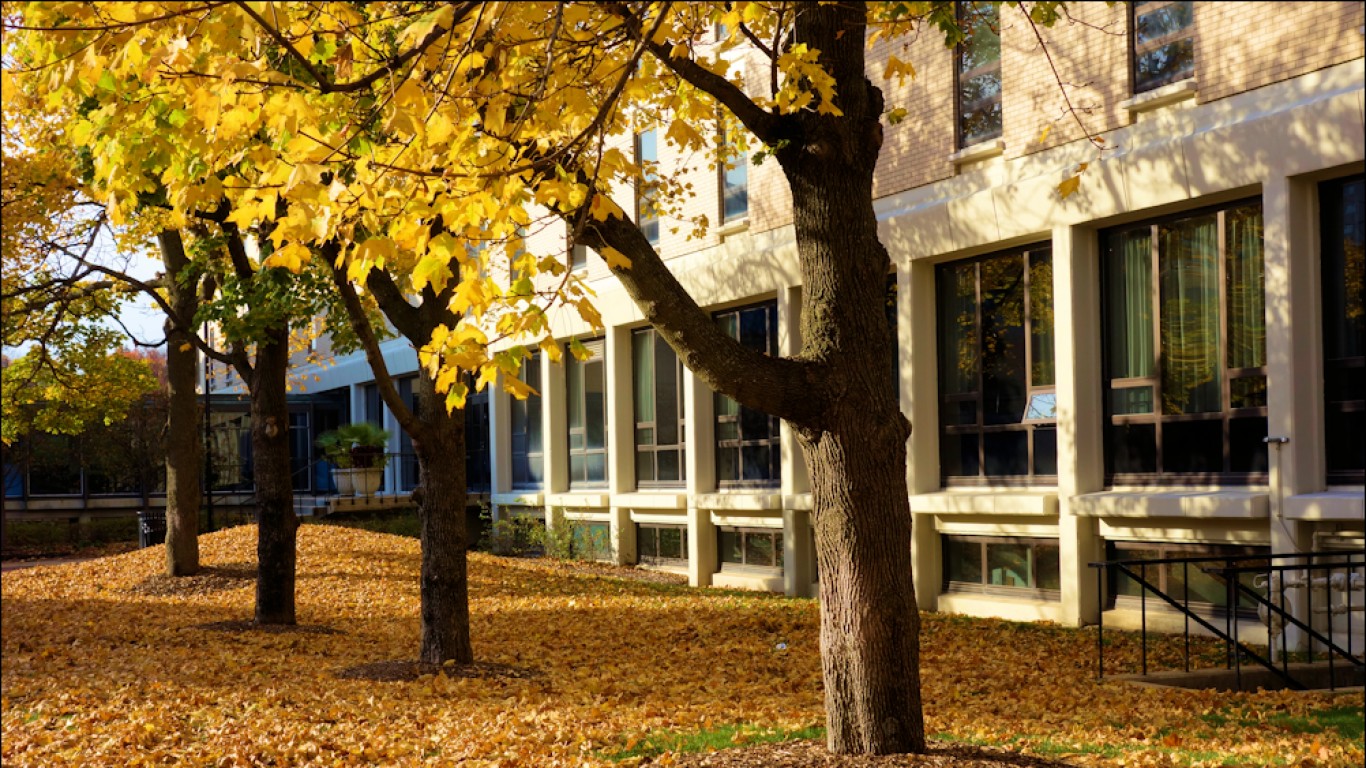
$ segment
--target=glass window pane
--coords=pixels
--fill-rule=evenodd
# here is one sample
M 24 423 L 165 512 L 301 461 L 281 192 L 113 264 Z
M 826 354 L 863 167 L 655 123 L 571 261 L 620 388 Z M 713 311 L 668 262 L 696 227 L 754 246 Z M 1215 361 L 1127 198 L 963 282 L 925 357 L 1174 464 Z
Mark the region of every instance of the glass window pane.
M 770 430 L 769 415 L 743 406 L 740 410 L 740 417 L 739 422 L 741 439 L 748 440 L 758 440 L 767 438 Z
M 1030 581 L 1032 548 L 1028 544 L 1006 543 L 987 543 L 987 584 L 1011 587 L 1030 587 Z
M 567 386 L 567 418 L 568 428 L 572 430 L 584 428 L 584 413 L 583 409 L 584 387 L 584 364 L 571 356 L 567 356 L 566 372 Z
M 636 452 L 636 460 L 635 464 L 636 472 L 636 479 L 638 483 L 647 483 L 656 481 L 655 459 L 655 455 L 653 451 L 649 450 L 641 450 Z
M 570 483 L 581 482 L 586 479 L 586 456 L 582 453 L 571 453 L 569 458 L 570 470 Z
M 717 455 L 718 469 L 718 481 L 739 481 L 739 448 L 718 448 Z
M 1107 431 L 1108 442 L 1106 456 L 1112 472 L 1117 474 L 1140 473 L 1152 473 L 1157 471 L 1156 444 L 1156 424 L 1122 424 L 1111 426 Z
M 716 428 L 716 436 L 718 441 L 729 441 L 738 440 L 740 433 L 738 420 L 727 420 L 718 424 Z
M 1182 473 L 1216 473 L 1224 471 L 1224 441 L 1222 420 L 1186 421 L 1164 423 L 1162 430 L 1162 471 Z
M 1161 549 L 1126 546 L 1116 550 L 1117 559 L 1130 560 L 1138 560 L 1161 559 L 1163 555 Z M 1144 591 L 1137 581 L 1121 572 L 1116 580 L 1115 594 L 1120 595 L 1138 597 Z M 1145 567 L 1136 564 L 1127 566 L 1150 584 L 1159 588 L 1162 586 L 1160 569 L 1156 566 L 1149 566 Z
M 1265 407 L 1267 403 L 1267 382 L 1265 376 L 1254 376 L 1233 379 L 1230 383 L 1230 408 L 1244 408 Z
M 1118 415 L 1153 414 L 1153 388 L 1149 386 L 1114 388 L 1110 393 L 1111 413 Z
M 1162 46 L 1138 55 L 1135 62 L 1135 91 L 1140 92 L 1151 90 L 1164 85 L 1191 77 L 1194 72 L 1194 40 L 1188 37 Z
M 1219 342 L 1218 244 L 1216 218 L 1212 215 L 1188 219 L 1163 226 L 1159 229 L 1160 313 L 1162 352 L 1162 412 L 1168 414 L 1217 412 L 1221 410 Z
M 1013 431 L 1011 432 L 987 433 L 983 435 L 985 459 L 985 475 L 990 476 L 1004 476 L 1027 475 L 1029 471 L 1028 440 L 1028 431 Z
M 1106 256 L 1104 310 L 1107 330 L 1106 358 L 1109 378 L 1134 378 L 1152 375 L 1155 356 L 1152 313 L 1152 266 L 1150 228 L 1146 227 L 1112 235 Z
M 778 478 L 772 474 L 771 462 L 773 448 L 768 445 L 757 445 L 753 446 L 745 446 L 741 448 L 743 469 L 742 480 L 761 481 L 777 480 Z
M 982 305 L 981 350 L 983 409 L 984 422 L 989 425 L 1019 423 L 1024 413 L 1027 389 L 1025 362 L 1024 309 L 1024 261 L 1018 254 L 984 260 L 980 264 Z
M 675 353 L 663 340 L 656 338 L 654 346 L 654 367 L 656 379 L 655 394 L 658 416 L 657 420 L 658 442 L 662 445 L 674 445 L 680 443 L 679 426 L 680 414 L 678 390 L 680 367 Z
M 969 78 L 960 82 L 958 94 L 960 115 L 960 145 L 968 146 L 999 137 L 1002 133 L 1002 124 L 1001 74 L 998 70 Z
M 661 450 L 656 453 L 657 465 L 657 481 L 662 482 L 681 482 L 683 478 L 679 450 Z
M 1227 251 L 1226 270 L 1226 289 L 1228 349 L 1227 364 L 1229 368 L 1263 367 L 1266 363 L 1266 343 L 1262 217 L 1259 205 L 1227 210 L 1225 217 Z
M 944 546 L 947 577 L 949 581 L 976 584 L 982 584 L 981 546 L 978 541 L 959 537 L 946 537 Z
M 656 529 L 659 539 L 659 552 L 661 557 L 676 559 L 686 559 L 687 555 L 683 542 L 684 538 L 682 529 L 676 526 L 663 526 Z
M 1325 359 L 1331 361 L 1366 357 L 1366 227 L 1366 179 L 1358 177 L 1344 182 L 1324 185 L 1322 189 L 1322 288 L 1324 311 L 1324 341 Z M 1357 399 L 1361 399 L 1361 390 L 1357 389 Z
M 1000 62 L 1001 50 L 999 31 L 999 10 L 996 4 L 984 2 L 960 3 L 961 24 L 964 31 L 964 38 L 958 49 L 959 59 L 959 72 L 964 73 L 995 62 Z
M 1054 385 L 1056 381 L 1053 300 L 1053 273 L 1050 253 L 1029 253 L 1030 271 L 1029 307 L 1031 319 L 1031 369 L 1030 384 L 1035 387 Z
M 587 448 L 592 449 L 605 449 L 606 442 L 605 364 L 600 358 L 584 364 L 585 404 L 585 413 L 587 436 Z
M 774 537 L 770 533 L 746 532 L 744 539 L 744 555 L 746 564 L 771 567 L 776 565 L 774 550 Z
M 946 477 L 976 477 L 980 475 L 980 465 L 978 436 L 974 434 L 946 434 L 941 435 L 940 447 L 941 474 Z
M 1057 474 L 1057 429 L 1051 426 L 1047 427 L 1040 426 L 1034 428 L 1033 434 L 1034 444 L 1034 474 L 1048 476 Z
M 1232 418 L 1229 423 L 1229 445 L 1230 461 L 1229 472 L 1267 472 L 1269 448 L 1262 440 L 1268 435 L 1268 423 L 1265 417 Z
M 1193 18 L 1192 2 L 1173 2 L 1154 10 L 1135 13 L 1134 38 L 1137 45 L 1148 43 L 1160 37 L 1182 30 L 1191 25 Z
M 653 332 L 648 330 L 635 332 L 632 337 L 632 352 L 634 391 L 634 414 L 636 422 L 649 422 L 655 420 L 654 385 L 654 375 Z
M 1061 584 L 1060 561 L 1059 557 L 1060 551 L 1056 544 L 1046 543 L 1038 543 L 1034 545 L 1034 576 L 1036 589 L 1061 590 Z
M 768 325 L 771 319 L 771 312 L 774 308 L 770 306 L 764 306 L 743 310 L 739 314 L 739 341 L 746 348 L 762 352 L 768 352 Z
M 658 532 L 655 528 L 643 526 L 637 526 L 637 543 L 639 556 L 643 559 L 648 558 L 653 558 L 659 556 L 658 537 Z
M 977 391 L 977 365 L 978 361 L 976 311 L 976 263 L 941 266 L 937 274 L 940 395 L 971 393 Z
M 719 558 L 722 563 L 743 564 L 742 538 L 741 533 L 732 528 L 720 528 L 719 533 Z

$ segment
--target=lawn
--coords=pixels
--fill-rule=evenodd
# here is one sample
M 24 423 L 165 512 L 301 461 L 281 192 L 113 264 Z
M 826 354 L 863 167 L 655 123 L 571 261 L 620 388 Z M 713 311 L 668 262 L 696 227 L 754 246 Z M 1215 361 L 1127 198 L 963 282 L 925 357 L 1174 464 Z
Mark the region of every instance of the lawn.
M 161 575 L 161 547 L 73 564 L 14 571 L 3 575 L 3 764 L 7 766 L 116 765 L 633 765 L 643 760 L 670 763 L 675 751 L 817 734 L 823 721 L 816 602 L 769 595 L 701 590 L 594 575 L 552 562 L 471 556 L 473 637 L 487 677 L 431 676 L 392 683 L 354 676 L 380 663 L 414 658 L 418 643 L 418 545 L 410 538 L 328 526 L 304 526 L 299 535 L 298 632 L 234 631 L 228 623 L 251 618 L 255 529 L 246 525 L 201 538 L 206 575 L 173 581 Z M 939 741 L 997 746 L 1081 765 L 1362 765 L 1361 694 L 1222 693 L 1138 687 L 1094 679 L 1095 631 L 927 614 L 922 642 L 927 728 Z M 1107 632 L 1107 664 L 1137 666 L 1137 638 Z M 1179 643 L 1164 642 L 1156 654 L 1175 662 Z

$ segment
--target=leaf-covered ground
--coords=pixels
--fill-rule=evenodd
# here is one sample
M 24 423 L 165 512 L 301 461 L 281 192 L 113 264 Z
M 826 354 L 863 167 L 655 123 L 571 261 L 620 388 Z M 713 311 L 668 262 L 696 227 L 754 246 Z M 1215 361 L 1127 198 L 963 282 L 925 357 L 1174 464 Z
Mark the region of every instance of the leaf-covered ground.
M 702 590 L 606 577 L 551 563 L 471 556 L 475 650 L 488 675 L 380 682 L 355 673 L 372 665 L 415 658 L 418 642 L 418 545 L 412 539 L 325 526 L 304 526 L 299 539 L 298 615 L 303 631 L 269 632 L 233 627 L 252 613 L 255 529 L 244 526 L 201 538 L 205 575 L 174 581 L 162 576 L 161 547 L 83 562 L 3 574 L 3 764 L 7 766 L 168 765 L 598 765 L 672 762 L 671 740 L 722 733 L 738 744 L 777 731 L 809 734 L 823 722 L 816 603 L 767 595 Z M 1148 688 L 1094 680 L 1094 631 L 930 615 L 925 620 L 923 679 L 929 732 L 952 744 L 999 746 L 1078 765 L 1362 765 L 1359 694 L 1222 693 Z M 1115 634 L 1114 664 L 1136 664 L 1137 643 Z M 1177 643 L 1165 643 L 1158 654 L 1176 660 Z

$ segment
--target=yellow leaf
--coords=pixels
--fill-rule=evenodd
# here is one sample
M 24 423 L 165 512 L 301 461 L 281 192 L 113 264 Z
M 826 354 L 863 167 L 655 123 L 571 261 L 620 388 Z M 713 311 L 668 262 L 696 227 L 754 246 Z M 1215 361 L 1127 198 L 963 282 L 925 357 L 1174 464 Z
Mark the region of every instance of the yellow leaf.
M 1079 188 L 1081 179 L 1079 175 L 1075 175 L 1065 180 L 1059 184 L 1058 189 L 1060 196 L 1064 199 L 1077 192 Z
M 632 265 L 631 260 L 619 251 L 609 246 L 602 249 L 601 253 L 610 268 L 614 270 L 622 270 L 629 269 Z

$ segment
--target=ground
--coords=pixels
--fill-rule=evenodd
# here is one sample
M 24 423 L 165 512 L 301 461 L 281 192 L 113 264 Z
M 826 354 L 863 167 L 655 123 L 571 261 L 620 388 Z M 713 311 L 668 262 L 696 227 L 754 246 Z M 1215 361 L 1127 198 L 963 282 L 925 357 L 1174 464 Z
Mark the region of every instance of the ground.
M 174 580 L 164 576 L 161 547 L 79 562 L 22 569 L 3 574 L 3 764 L 7 766 L 117 765 L 578 765 L 805 766 L 1286 765 L 1361 766 L 1363 758 L 1361 694 L 1224 693 L 1139 687 L 1094 679 L 1095 631 L 927 614 L 924 635 L 925 716 L 936 747 L 927 758 L 830 759 L 817 740 L 823 720 L 815 601 L 621 578 L 625 571 L 474 554 L 471 559 L 473 638 L 479 665 L 433 674 L 413 668 L 418 646 L 418 545 L 410 538 L 310 524 L 299 533 L 298 629 L 266 632 L 245 623 L 252 615 L 255 529 L 247 525 L 202 537 L 203 575 Z M 1137 638 L 1107 632 L 1107 664 L 1137 666 Z M 1173 664 L 1179 643 L 1165 641 L 1155 654 Z M 1205 646 L 1203 661 L 1220 657 Z

